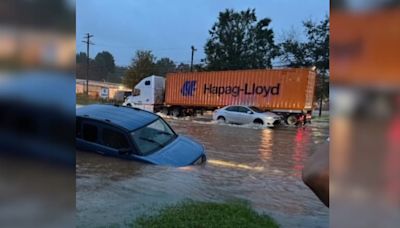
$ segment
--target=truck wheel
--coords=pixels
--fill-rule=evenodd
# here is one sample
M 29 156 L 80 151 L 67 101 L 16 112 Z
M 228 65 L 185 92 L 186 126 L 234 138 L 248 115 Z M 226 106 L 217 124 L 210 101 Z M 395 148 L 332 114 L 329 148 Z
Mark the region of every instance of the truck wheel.
M 167 107 L 165 107 L 161 109 L 161 113 L 165 115 L 168 115 L 169 111 Z
M 181 109 L 179 108 L 174 108 L 172 111 L 172 116 L 175 117 L 179 117 L 181 114 Z
M 263 125 L 265 123 L 260 119 L 256 119 L 252 122 L 255 124 L 259 125 Z
M 188 109 L 185 109 L 181 110 L 181 111 L 184 116 L 195 116 L 196 113 L 192 110 Z
M 131 107 L 133 106 L 129 103 L 125 106 Z
M 291 126 L 295 126 L 297 124 L 298 120 L 296 116 L 297 115 L 289 115 L 286 119 L 286 123 Z
M 220 123 L 225 123 L 226 121 L 224 117 L 223 116 L 219 116 L 217 119 L 217 122 Z

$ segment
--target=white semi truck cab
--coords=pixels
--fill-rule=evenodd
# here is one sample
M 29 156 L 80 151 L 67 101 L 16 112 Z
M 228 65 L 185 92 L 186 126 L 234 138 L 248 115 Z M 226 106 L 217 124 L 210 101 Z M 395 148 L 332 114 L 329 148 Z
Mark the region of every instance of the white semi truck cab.
M 157 111 L 158 107 L 163 105 L 164 101 L 165 85 L 165 78 L 160 76 L 152 75 L 141 80 L 135 87 L 132 96 L 128 96 L 123 104 L 125 106 L 129 106 L 138 108 L 153 112 Z

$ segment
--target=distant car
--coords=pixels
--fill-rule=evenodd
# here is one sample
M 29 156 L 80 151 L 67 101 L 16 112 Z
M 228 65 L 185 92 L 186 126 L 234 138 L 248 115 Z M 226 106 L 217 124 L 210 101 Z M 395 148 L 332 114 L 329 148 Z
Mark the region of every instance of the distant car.
M 213 119 L 219 122 L 233 123 L 240 124 L 249 124 L 251 123 L 263 125 L 270 127 L 275 127 L 281 123 L 281 117 L 271 112 L 264 112 L 256 107 L 252 106 L 247 106 L 233 105 L 231 106 L 227 106 L 220 109 L 215 110 L 213 114 Z
M 78 149 L 89 151 L 93 151 L 103 155 L 113 156 L 131 160 L 136 160 L 159 165 L 184 166 L 203 163 L 206 159 L 205 151 L 202 145 L 185 136 L 177 135 L 173 130 L 162 118 L 155 114 L 140 109 L 129 107 L 110 105 L 100 105 L 99 104 L 85 106 L 77 109 L 76 114 L 76 145 Z

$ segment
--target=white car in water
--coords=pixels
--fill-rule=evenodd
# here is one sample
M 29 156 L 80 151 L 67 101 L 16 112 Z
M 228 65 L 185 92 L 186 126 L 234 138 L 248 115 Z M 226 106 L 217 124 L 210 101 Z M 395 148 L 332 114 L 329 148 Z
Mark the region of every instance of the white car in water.
M 232 105 L 230 106 L 226 106 L 220 109 L 215 110 L 213 113 L 213 119 L 219 122 L 227 123 L 246 124 L 252 124 L 250 123 L 264 125 L 270 127 L 275 127 L 281 123 L 281 117 L 275 113 L 269 112 L 264 112 L 257 108 L 253 106 Z

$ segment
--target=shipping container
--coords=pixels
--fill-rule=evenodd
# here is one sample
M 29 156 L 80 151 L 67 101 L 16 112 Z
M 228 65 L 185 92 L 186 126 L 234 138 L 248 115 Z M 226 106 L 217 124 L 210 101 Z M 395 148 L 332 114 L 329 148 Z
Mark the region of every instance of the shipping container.
M 261 70 L 247 70 L 225 71 L 203 72 L 171 73 L 167 75 L 165 90 L 165 104 L 170 106 L 193 107 L 203 107 L 207 109 L 217 108 L 229 105 L 244 105 L 255 106 L 263 109 L 279 111 L 304 111 L 312 110 L 315 84 L 315 72 L 309 69 L 263 69 Z
M 273 69 L 251 70 L 222 71 L 204 72 L 171 73 L 165 78 L 154 75 L 142 79 L 134 88 L 139 92 L 126 99 L 123 105 L 135 107 L 155 112 L 160 111 L 166 115 L 180 116 L 185 115 L 192 115 L 196 113 L 202 113 L 206 110 L 214 110 L 225 106 L 232 105 L 254 106 L 265 111 L 270 111 L 279 115 L 289 124 L 295 124 L 310 121 L 313 107 L 313 102 L 316 76 L 315 72 L 309 69 Z

